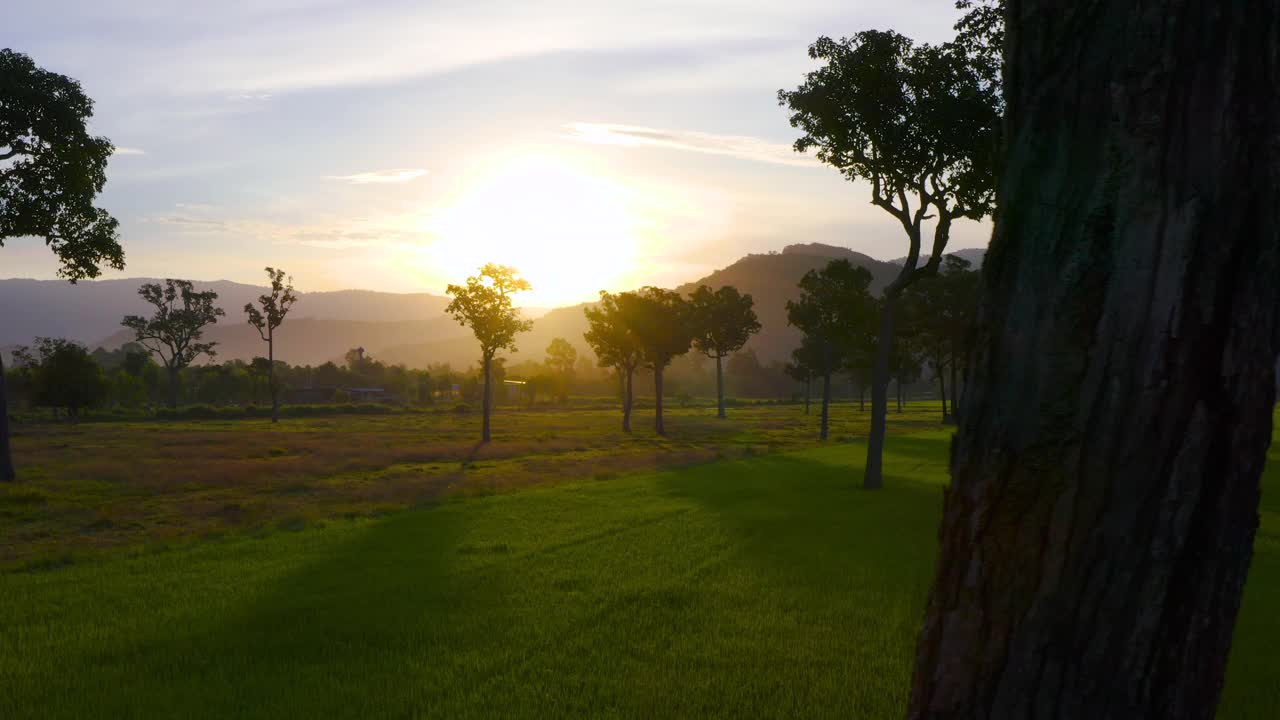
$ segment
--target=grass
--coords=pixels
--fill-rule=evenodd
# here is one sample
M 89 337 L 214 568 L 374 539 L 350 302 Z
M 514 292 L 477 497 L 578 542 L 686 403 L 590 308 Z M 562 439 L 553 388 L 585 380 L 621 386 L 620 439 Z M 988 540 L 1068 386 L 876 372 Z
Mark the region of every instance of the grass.
M 815 445 L 817 415 L 803 416 L 798 406 L 735 408 L 729 421 L 718 421 L 711 409 L 677 409 L 669 412 L 670 437 L 653 436 L 646 414 L 636 413 L 633 436 L 622 434 L 617 410 L 500 411 L 494 419 L 494 443 L 478 447 L 478 414 L 418 413 L 290 419 L 275 425 L 261 419 L 22 425 L 14 435 L 14 452 L 23 481 L 17 485 L 0 484 L 0 569 L 146 544 L 174 544 L 209 535 L 260 532 L 283 521 L 320 523 L 434 503 L 445 497 L 486 495 L 559 480 L 620 474 Z M 833 426 L 833 438 L 864 436 L 868 414 L 842 405 Z M 900 428 L 936 426 L 937 409 L 922 405 L 894 418 Z
M 509 492 L 439 497 L 435 505 L 376 517 L 363 514 L 317 521 L 286 514 L 267 526 L 161 549 L 124 544 L 95 558 L 0 574 L 0 717 L 680 717 L 901 717 L 914 645 L 932 570 L 949 434 L 925 427 L 923 417 L 890 436 L 885 491 L 866 494 L 855 487 L 865 445 L 857 441 L 788 450 L 658 470 L 590 472 L 580 456 L 571 478 Z M 1262 522 L 1220 718 L 1273 718 L 1280 706 L 1272 649 L 1280 633 L 1280 474 L 1274 449 L 1264 487 Z M 733 421 L 722 438 L 709 428 L 699 447 L 787 447 L 786 430 L 768 428 L 781 408 Z M 60 480 L 24 483 L 8 495 L 6 508 L 42 507 L 32 494 L 53 495 Z M 574 457 L 595 452 L 565 448 L 544 454 Z M 481 459 L 501 467 L 516 457 Z M 692 415 L 679 425 L 694 437 Z M 278 437 L 263 447 L 291 448 Z

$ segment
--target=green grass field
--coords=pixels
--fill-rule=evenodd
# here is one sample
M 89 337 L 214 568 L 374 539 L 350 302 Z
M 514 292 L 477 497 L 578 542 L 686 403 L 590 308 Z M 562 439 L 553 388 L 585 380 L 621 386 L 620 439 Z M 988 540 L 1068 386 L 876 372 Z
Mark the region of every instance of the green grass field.
M 31 478 L 0 493 L 0 530 L 9 563 L 0 578 L 0 718 L 115 717 L 901 717 L 915 640 L 932 571 L 949 435 L 923 407 L 896 418 L 888 449 L 886 491 L 858 490 L 865 416 L 843 408 L 832 444 L 817 448 L 795 407 L 743 409 L 721 424 L 701 411 L 675 412 L 670 440 L 615 435 L 615 413 L 514 414 L 499 422 L 496 443 L 475 457 L 466 441 L 471 419 L 427 416 L 400 430 L 366 417 L 299 421 L 274 431 L 254 423 L 120 424 L 29 431 L 18 438 Z M 1258 541 L 1220 718 L 1275 718 L 1280 710 L 1280 681 L 1273 664 L 1280 623 L 1280 459 L 1273 450 Z M 93 475 L 93 466 L 125 461 L 128 455 L 159 476 Z M 101 501 L 110 529 L 85 531 L 75 504 Z M 191 510 L 231 502 L 246 508 L 232 523 Z M 44 451 L 58 444 L 121 446 L 117 455 Z M 188 447 L 204 461 L 184 475 L 178 460 Z M 48 561 L 61 544 L 75 549 L 63 562 Z M 277 472 L 272 463 L 297 457 L 290 470 Z M 280 494 L 291 483 L 317 489 Z M 167 467 L 153 453 L 172 448 Z M 190 530 L 174 529 L 192 514 Z

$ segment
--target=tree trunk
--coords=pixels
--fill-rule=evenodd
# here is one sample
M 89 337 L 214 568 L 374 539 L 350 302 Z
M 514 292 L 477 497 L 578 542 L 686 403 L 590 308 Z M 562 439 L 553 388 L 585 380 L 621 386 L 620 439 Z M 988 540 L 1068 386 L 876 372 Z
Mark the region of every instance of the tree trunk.
M 168 393 L 168 402 L 171 409 L 177 409 L 179 400 L 179 379 L 180 369 L 175 366 L 168 366 L 168 378 L 169 382 Z
M 490 428 L 490 415 L 492 402 L 491 383 L 491 360 L 490 356 L 486 354 L 483 358 L 482 367 L 483 376 L 482 421 L 482 443 L 488 443 L 491 437 Z
M 865 411 L 865 407 L 866 389 L 865 383 L 860 383 L 858 388 L 859 390 L 859 412 Z
M 811 382 L 811 376 L 806 378 L 805 384 L 804 401 L 804 414 L 809 416 L 810 412 Z
M 726 417 L 725 408 L 723 379 L 722 364 L 722 356 L 716 355 L 716 371 L 718 403 L 718 418 L 722 419 Z
M 628 369 L 624 371 L 623 386 L 623 419 L 622 428 L 624 432 L 631 433 L 631 415 L 633 403 L 633 369 Z
M 664 435 L 665 431 L 663 417 L 663 372 L 664 368 L 660 366 L 654 366 L 655 396 L 655 432 L 659 435 Z
M 0 482 L 11 482 L 16 480 L 16 473 L 12 461 L 10 439 L 9 410 L 7 398 L 7 390 L 3 358 L 0 356 Z
M 269 392 L 271 396 L 272 408 L 271 419 L 272 423 L 278 423 L 279 417 L 279 403 L 274 364 L 273 343 L 273 332 L 272 328 L 268 327 Z
M 882 467 L 882 458 L 886 432 L 887 414 L 887 386 L 893 335 L 893 313 L 897 300 L 896 295 L 886 294 L 881 303 L 880 322 L 876 351 L 873 366 L 872 389 L 872 414 L 863 486 L 866 489 L 879 489 L 883 486 Z
M 1009 6 L 1006 138 L 994 235 L 983 273 L 983 296 L 944 506 L 937 574 L 918 647 L 909 718 L 1071 717 L 1096 719 L 1213 718 L 1258 524 L 1259 481 L 1271 435 L 1280 311 L 1280 4 L 1258 0 L 1063 3 L 1057 0 L 1019 0 Z
M 897 411 L 900 415 L 904 410 L 903 394 L 903 387 L 901 377 L 898 377 L 895 381 L 895 385 L 897 405 Z

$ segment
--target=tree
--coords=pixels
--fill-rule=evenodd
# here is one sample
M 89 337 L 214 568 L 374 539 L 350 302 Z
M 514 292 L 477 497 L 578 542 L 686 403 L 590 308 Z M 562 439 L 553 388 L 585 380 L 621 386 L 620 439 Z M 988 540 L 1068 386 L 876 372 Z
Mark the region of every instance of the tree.
M 574 374 L 574 369 L 577 359 L 577 351 L 566 339 L 557 337 L 552 340 L 546 350 L 546 364 L 554 375 L 557 394 L 561 403 L 566 403 L 568 399 L 568 389 Z
M 493 358 L 498 351 L 506 349 L 515 351 L 515 336 L 532 328 L 532 321 L 522 319 L 511 298 L 516 293 L 531 290 L 530 282 L 518 276 L 518 271 L 511 267 L 490 263 L 480 268 L 478 275 L 468 277 L 464 286 L 450 284 L 445 292 L 453 298 L 445 310 L 462 325 L 471 327 L 481 347 L 483 383 L 482 414 L 482 442 L 490 442 L 490 417 L 493 395 L 491 381 Z
M 750 294 L 742 295 L 734 286 L 724 286 L 715 292 L 705 285 L 701 285 L 690 295 L 689 306 L 693 335 L 693 347 L 716 362 L 718 417 L 725 418 L 724 387 L 722 362 L 723 358 L 741 349 L 752 335 L 760 331 L 761 326 L 753 309 L 753 301 Z
M 268 384 L 272 405 L 272 422 L 277 424 L 279 417 L 279 402 L 274 363 L 274 332 L 283 322 L 288 312 L 297 299 L 293 289 L 291 276 L 286 283 L 284 271 L 267 267 L 265 270 L 270 281 L 270 292 L 259 297 L 260 310 L 252 304 L 246 304 L 244 308 L 250 324 L 257 329 L 261 337 L 268 345 Z
M 950 420 L 959 404 L 958 379 L 968 345 L 968 334 L 976 313 L 979 271 L 969 269 L 969 261 L 950 254 L 945 260 L 943 272 L 914 284 L 904 292 L 899 313 L 902 340 L 921 354 L 928 362 L 939 385 L 943 420 Z M 951 413 L 948 412 L 948 374 L 950 378 Z
M 804 384 L 804 414 L 808 416 L 810 409 L 811 386 L 813 378 L 822 375 L 821 371 L 822 355 L 818 344 L 813 339 L 805 337 L 800 347 L 793 349 L 790 362 L 785 365 L 785 372 L 794 379 Z
M 688 304 L 678 293 L 652 286 L 645 286 L 631 296 L 630 301 L 623 304 L 624 318 L 639 344 L 644 365 L 653 370 L 655 390 L 655 432 L 659 435 L 665 435 L 663 408 L 663 386 L 664 372 L 673 359 L 688 352 L 693 340 L 693 331 L 690 321 Z
M 909 717 L 1212 718 L 1215 713 L 1258 523 L 1261 474 L 1271 437 L 1276 395 L 1275 360 L 1280 347 L 1280 121 L 1280 4 L 1262 2 L 1069 3 L 1023 0 L 1010 6 L 1006 43 L 1006 136 L 993 237 L 983 270 L 982 296 L 945 498 L 937 570 L 918 646 Z
M 106 399 L 110 388 L 101 368 L 83 345 L 62 338 L 36 338 L 36 348 L 21 346 L 14 351 L 14 356 L 20 366 L 26 369 L 30 380 L 34 403 L 42 406 L 65 409 L 70 420 L 78 418 L 81 410 L 99 405 Z
M 631 432 L 630 418 L 633 405 L 633 383 L 634 373 L 644 359 L 639 340 L 626 319 L 626 311 L 635 301 L 634 293 L 611 294 L 601 290 L 599 303 L 593 307 L 583 308 L 589 326 L 584 338 L 595 354 L 599 366 L 613 368 L 619 376 L 623 417 L 622 428 L 624 432 Z
M 909 246 L 901 271 L 883 292 L 872 382 L 872 416 L 864 488 L 882 487 L 882 458 L 887 416 L 887 389 L 892 351 L 894 309 L 903 290 L 920 278 L 934 274 L 940 264 L 954 219 L 980 219 L 990 213 L 994 192 L 992 171 L 1002 108 L 999 86 L 991 81 L 991 68 L 963 46 L 953 43 L 940 46 L 918 45 L 894 32 L 868 31 L 837 41 L 822 36 L 810 48 L 810 58 L 822 62 L 795 91 L 779 91 L 779 103 L 790 107 L 790 123 L 804 133 L 793 146 L 800 152 L 816 149 L 818 159 L 833 166 L 850 180 L 865 180 L 871 187 L 871 203 L 885 210 L 903 227 Z M 925 220 L 934 220 L 931 254 L 923 266 L 919 264 Z
M 852 347 L 865 343 L 870 334 L 870 319 L 875 313 L 875 303 L 868 291 L 872 276 L 866 268 L 854 266 L 846 259 L 832 260 L 823 270 L 811 270 L 800 280 L 800 299 L 787 302 L 788 322 L 805 334 L 805 365 L 823 379 L 822 401 L 820 420 L 820 439 L 826 440 L 828 436 L 832 373 L 842 365 Z
M 135 341 L 160 358 L 168 374 L 169 386 L 168 404 L 172 408 L 178 407 L 179 372 L 201 355 L 214 359 L 216 342 L 201 342 L 206 326 L 217 323 L 217 318 L 226 315 L 224 311 L 214 305 L 218 293 L 211 291 L 196 292 L 191 281 L 166 279 L 163 287 L 157 283 L 144 283 L 137 293 L 157 309 L 151 319 L 131 314 L 122 320 L 122 325 L 134 331 Z
M 92 203 L 105 184 L 107 163 L 114 150 L 108 139 L 89 135 L 86 124 L 93 113 L 93 104 L 76 80 L 38 68 L 27 55 L 0 48 L 0 248 L 6 238 L 41 237 L 59 261 L 59 276 L 71 282 L 99 276 L 101 265 L 123 270 L 125 257 L 118 241 L 117 221 Z M 0 482 L 17 479 L 12 460 L 4 367 L 0 359 Z

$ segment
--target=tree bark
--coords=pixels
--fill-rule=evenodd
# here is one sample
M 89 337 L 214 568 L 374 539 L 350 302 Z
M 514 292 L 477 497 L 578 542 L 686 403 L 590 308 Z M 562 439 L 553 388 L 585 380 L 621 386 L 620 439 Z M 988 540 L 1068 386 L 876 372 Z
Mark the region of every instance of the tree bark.
M 887 391 L 889 364 L 892 347 L 893 331 L 893 312 L 897 299 L 896 295 L 887 294 L 881 302 L 880 321 L 877 345 L 873 366 L 872 389 L 872 415 L 863 485 L 864 489 L 878 489 L 883 486 L 882 467 L 883 450 L 887 428 Z
M 664 435 L 665 431 L 663 417 L 663 374 L 664 368 L 660 366 L 654 366 L 655 396 L 655 432 L 659 435 Z
M 631 415 L 633 403 L 633 378 L 634 370 L 629 369 L 625 371 L 623 394 L 623 421 L 622 428 L 624 432 L 631 433 Z
M 716 362 L 717 389 L 718 401 L 718 418 L 722 419 L 726 418 L 725 408 L 723 380 L 722 363 L 722 356 L 716 355 Z
M 487 353 L 483 357 L 482 370 L 483 374 L 482 425 L 482 443 L 487 443 L 491 440 L 490 423 L 490 415 L 492 402 L 491 383 L 491 358 Z
M 7 388 L 3 358 L 0 356 L 0 482 L 11 482 L 16 480 L 16 473 L 12 460 L 10 439 L 9 408 L 7 398 Z
M 811 382 L 811 377 L 807 377 L 805 383 L 804 406 L 804 414 L 809 416 L 810 412 Z
M 945 498 L 938 568 L 917 653 L 909 718 L 1077 717 L 1091 720 L 1214 717 L 1258 521 L 1259 481 L 1271 435 L 1280 317 L 1280 4 L 1258 0 L 1097 1 L 1011 0 L 1007 10 L 1006 137 L 995 230 L 983 273 L 983 299 L 966 381 L 965 407 L 952 448 L 952 481 Z

